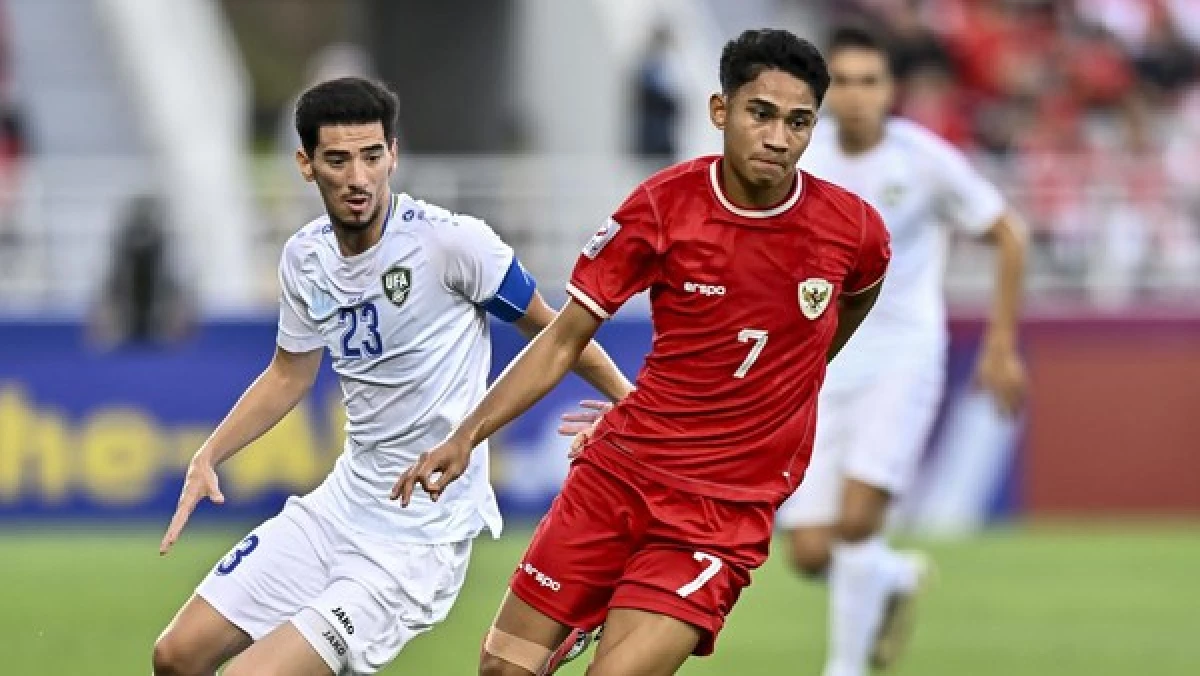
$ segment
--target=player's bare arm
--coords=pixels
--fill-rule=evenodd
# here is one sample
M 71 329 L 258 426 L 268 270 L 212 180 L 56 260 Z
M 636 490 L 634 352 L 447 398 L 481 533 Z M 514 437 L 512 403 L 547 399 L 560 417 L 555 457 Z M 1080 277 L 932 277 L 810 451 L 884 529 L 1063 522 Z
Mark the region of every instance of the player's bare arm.
M 593 338 L 600 325 L 600 320 L 572 300 L 508 367 L 491 387 L 481 402 L 464 419 L 444 442 L 420 456 L 418 461 L 401 475 L 392 490 L 391 499 L 400 499 L 404 507 L 409 504 L 413 492 L 418 483 L 435 501 L 450 482 L 456 479 L 464 471 L 473 449 L 503 426 L 523 413 L 560 382 Z
M 827 354 L 827 361 L 832 361 L 842 349 L 864 320 L 875 303 L 885 281 L 881 279 L 876 284 L 856 294 L 841 294 L 838 303 L 838 325 Z
M 610 357 L 597 342 L 591 341 L 585 347 L 573 369 L 582 378 L 614 402 L 621 400 L 633 390 L 633 386 L 617 367 Z M 515 326 L 530 340 L 534 338 L 554 320 L 557 314 L 551 307 L 546 304 L 540 293 L 535 293 L 523 317 L 515 322 Z
M 313 385 L 321 362 L 322 353 L 319 349 L 305 353 L 293 353 L 277 348 L 271 363 L 247 389 L 213 433 L 195 454 L 190 462 L 177 508 L 160 545 L 160 554 L 166 554 L 179 537 L 190 516 L 200 501 L 207 498 L 218 504 L 224 503 L 224 498 L 219 488 L 216 467 L 268 431 L 299 403 Z
M 976 371 L 977 382 L 994 396 L 1001 413 L 1014 416 L 1022 406 L 1026 389 L 1026 372 L 1018 350 L 1018 332 L 1027 244 L 1024 229 L 1017 216 L 1010 211 L 1003 214 L 983 236 L 996 249 L 996 288 L 988 325 L 984 336 Z

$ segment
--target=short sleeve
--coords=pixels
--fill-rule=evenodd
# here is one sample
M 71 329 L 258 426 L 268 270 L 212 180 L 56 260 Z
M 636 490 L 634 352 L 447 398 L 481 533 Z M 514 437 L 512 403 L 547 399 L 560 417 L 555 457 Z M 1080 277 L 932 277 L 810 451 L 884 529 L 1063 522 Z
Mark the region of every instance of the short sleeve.
M 658 269 L 659 223 L 650 197 L 644 186 L 640 186 L 599 229 L 585 246 L 574 268 L 567 289 L 570 296 L 602 321 L 610 318 L 629 298 L 646 289 L 654 282 Z
M 847 276 L 843 286 L 843 295 L 855 295 L 864 292 L 879 284 L 884 278 L 891 257 L 890 244 L 890 236 L 882 218 L 876 210 L 864 201 L 860 200 L 862 211 L 862 224 L 863 232 L 857 259 L 855 266 Z
M 997 188 L 977 171 L 961 152 L 942 139 L 930 134 L 927 157 L 933 162 L 934 179 L 938 192 L 939 207 L 953 226 L 970 235 L 979 236 L 987 233 L 990 227 L 1002 216 L 1006 207 L 1004 199 Z
M 444 282 L 448 288 L 461 294 L 473 303 L 484 305 L 494 297 L 514 260 L 514 252 L 484 221 L 467 215 L 455 214 L 445 222 L 433 222 L 432 227 L 444 230 L 444 236 L 439 238 L 444 250 Z
M 315 323 L 309 313 L 299 282 L 300 275 L 295 261 L 286 248 L 279 266 L 280 297 L 279 302 L 279 317 L 277 335 L 277 345 L 287 352 L 304 353 L 319 349 L 324 346 L 324 341 Z

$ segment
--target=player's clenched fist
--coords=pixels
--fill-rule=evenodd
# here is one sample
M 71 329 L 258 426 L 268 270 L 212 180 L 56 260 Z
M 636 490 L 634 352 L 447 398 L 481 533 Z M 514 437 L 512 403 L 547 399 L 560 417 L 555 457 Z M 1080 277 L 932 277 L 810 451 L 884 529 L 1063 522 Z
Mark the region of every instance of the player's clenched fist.
M 165 555 L 178 539 L 184 527 L 200 500 L 207 498 L 217 504 L 223 504 L 225 499 L 219 488 L 217 475 L 211 461 L 205 456 L 198 454 L 191 460 L 176 510 L 160 545 L 160 555 Z
M 392 489 L 391 500 L 400 499 L 402 506 L 407 507 L 410 503 L 413 492 L 418 484 L 428 493 L 432 500 L 436 501 L 448 484 L 462 475 L 470 460 L 471 447 L 451 437 L 432 450 L 421 454 L 416 462 L 402 474 Z

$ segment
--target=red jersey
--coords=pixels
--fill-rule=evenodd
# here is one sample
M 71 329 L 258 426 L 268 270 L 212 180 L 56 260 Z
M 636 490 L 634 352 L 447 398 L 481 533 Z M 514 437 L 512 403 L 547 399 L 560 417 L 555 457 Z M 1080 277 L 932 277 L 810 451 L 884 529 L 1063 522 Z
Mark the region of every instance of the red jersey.
M 836 329 L 838 297 L 861 292 L 881 282 L 890 256 L 888 233 L 878 213 L 858 196 L 800 171 L 790 198 L 771 210 L 751 210 L 731 204 L 720 183 L 720 157 L 711 155 L 668 168 L 641 184 L 583 249 L 567 289 L 573 299 L 601 319 L 607 319 L 632 295 L 649 288 L 654 330 L 653 346 L 637 379 L 635 391 L 605 415 L 585 453 L 596 464 L 630 466 L 664 484 L 701 495 L 732 500 L 782 502 L 801 481 L 812 451 L 818 391 L 824 378 L 827 353 Z

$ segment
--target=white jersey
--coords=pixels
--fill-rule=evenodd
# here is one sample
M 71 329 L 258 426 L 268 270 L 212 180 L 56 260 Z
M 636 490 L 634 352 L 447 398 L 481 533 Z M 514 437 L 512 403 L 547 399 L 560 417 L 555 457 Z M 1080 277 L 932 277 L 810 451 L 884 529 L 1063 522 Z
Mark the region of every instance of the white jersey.
M 485 526 L 498 536 L 501 517 L 489 480 L 487 443 L 474 450 L 468 468 L 435 503 L 422 491 L 416 491 L 408 508 L 389 500 L 389 492 L 401 473 L 415 462 L 419 454 L 439 444 L 483 396 L 490 364 L 489 322 L 481 305 L 496 295 L 515 254 L 484 222 L 400 195 L 394 195 L 380 242 L 361 254 L 343 257 L 327 216 L 311 222 L 287 241 L 280 264 L 281 300 L 277 343 L 283 350 L 300 353 L 328 347 L 341 385 L 347 416 L 345 449 L 327 480 L 304 500 L 353 530 L 394 541 L 447 544 L 476 536 Z
M 940 357 L 946 349 L 947 337 L 943 282 L 949 235 L 944 223 L 970 234 L 981 235 L 1002 215 L 1006 205 L 995 187 L 975 171 L 960 152 L 928 130 L 906 119 L 888 119 L 882 143 L 862 154 L 851 156 L 843 152 L 838 141 L 836 121 L 828 117 L 819 123 L 799 167 L 859 195 L 878 210 L 891 235 L 892 258 L 878 301 L 844 351 L 829 367 L 828 381 L 859 380 L 877 371 L 880 364 L 901 359 L 925 360 Z

